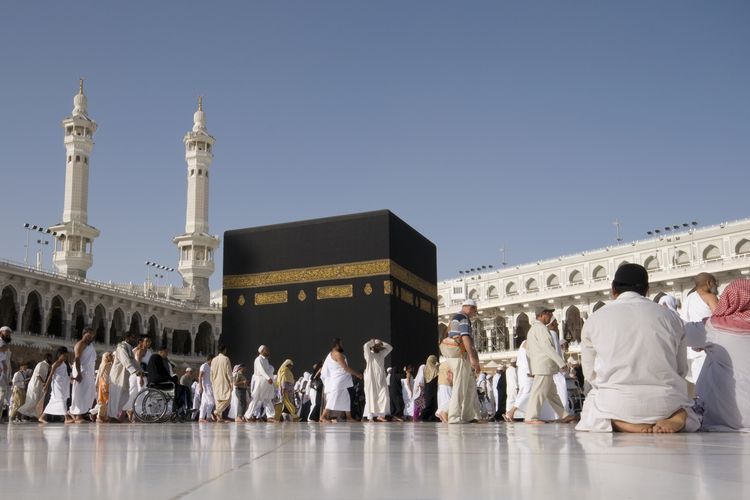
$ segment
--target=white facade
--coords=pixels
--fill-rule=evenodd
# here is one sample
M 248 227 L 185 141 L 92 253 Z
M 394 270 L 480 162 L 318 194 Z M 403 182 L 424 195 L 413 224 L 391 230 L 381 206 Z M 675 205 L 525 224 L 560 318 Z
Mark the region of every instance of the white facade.
M 186 134 L 183 140 L 185 144 L 185 157 L 187 165 L 187 203 L 185 233 L 173 239 L 179 250 L 179 260 L 178 269 L 183 278 L 184 286 L 194 289 L 196 299 L 200 304 L 208 305 L 210 301 L 209 279 L 214 271 L 214 253 L 219 244 L 219 238 L 209 234 L 208 220 L 209 198 L 209 170 L 213 157 L 213 147 L 215 140 L 207 131 L 205 114 L 202 107 L 202 98 L 199 98 L 198 109 L 194 115 L 194 125 L 191 131 Z
M 87 270 L 93 265 L 93 241 L 101 232 L 88 224 L 88 196 L 89 162 L 93 147 L 93 136 L 97 128 L 97 123 L 88 117 L 87 100 L 83 92 L 83 80 L 81 80 L 78 94 L 74 98 L 74 108 L 71 115 L 62 121 L 66 154 L 66 167 L 64 205 L 62 222 L 49 228 L 57 233 L 53 257 L 54 264 L 61 273 L 85 279 Z
M 479 314 L 477 342 L 483 360 L 510 358 L 525 334 L 535 306 L 546 304 L 552 305 L 564 336 L 574 342 L 579 339 L 582 324 L 594 310 L 610 301 L 611 282 L 617 268 L 624 263 L 638 263 L 647 268 L 650 278 L 650 298 L 667 292 L 681 301 L 693 287 L 692 278 L 700 272 L 711 272 L 717 277 L 721 289 L 732 280 L 750 275 L 750 218 L 703 228 L 672 231 L 659 237 L 580 253 L 438 282 L 439 319 L 443 322 L 460 309 L 461 302 L 467 297 L 477 300 Z

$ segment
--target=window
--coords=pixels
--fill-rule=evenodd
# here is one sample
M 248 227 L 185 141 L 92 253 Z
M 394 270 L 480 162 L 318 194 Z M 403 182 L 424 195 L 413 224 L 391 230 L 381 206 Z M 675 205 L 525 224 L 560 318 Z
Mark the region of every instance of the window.
M 583 283 L 583 277 L 581 272 L 577 270 L 575 270 L 570 274 L 569 279 L 570 284 L 579 284 Z
M 593 279 L 597 281 L 604 280 L 607 278 L 607 274 L 606 269 L 602 266 L 597 266 L 594 270 L 592 274 Z
M 547 278 L 547 287 L 550 288 L 556 288 L 560 286 L 560 282 L 558 277 L 554 273 Z
M 721 259 L 721 253 L 719 249 L 714 245 L 709 245 L 704 249 L 703 254 L 703 259 L 706 261 L 710 261 L 717 260 Z
M 515 282 L 511 282 L 506 285 L 506 294 L 509 295 L 514 295 L 518 293 L 518 291 Z
M 70 154 L 67 158 L 68 162 L 71 162 L 72 161 L 72 157 Z
M 198 169 L 198 176 L 201 176 L 202 174 L 202 169 Z
M 746 239 L 742 239 L 736 246 L 736 251 L 737 255 L 745 255 L 750 254 L 750 240 Z
M 81 160 L 81 159 L 80 155 L 76 155 L 76 162 L 80 162 Z
M 193 170 L 192 168 L 190 171 L 190 176 L 194 176 L 195 172 L 194 168 Z
M 453 293 L 456 294 L 464 294 L 463 287 L 454 287 L 453 289 Z
M 88 157 L 86 156 L 84 156 L 84 164 L 88 165 Z
M 536 279 L 532 278 L 526 281 L 526 291 L 529 292 L 537 292 L 539 289 L 538 284 Z

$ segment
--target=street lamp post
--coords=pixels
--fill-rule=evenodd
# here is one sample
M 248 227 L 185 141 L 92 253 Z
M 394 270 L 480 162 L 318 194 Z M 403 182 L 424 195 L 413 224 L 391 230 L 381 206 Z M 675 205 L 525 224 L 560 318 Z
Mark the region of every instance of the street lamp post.
M 37 268 L 41 270 L 41 245 L 49 245 L 48 241 L 43 239 L 44 236 L 48 235 L 54 238 L 57 236 L 57 232 L 51 230 L 40 225 L 28 223 L 24 223 L 22 228 L 26 229 L 27 233 L 25 248 L 24 264 L 28 267 L 28 257 L 30 242 L 30 235 L 33 230 L 43 235 L 36 241 L 40 247 L 37 254 Z

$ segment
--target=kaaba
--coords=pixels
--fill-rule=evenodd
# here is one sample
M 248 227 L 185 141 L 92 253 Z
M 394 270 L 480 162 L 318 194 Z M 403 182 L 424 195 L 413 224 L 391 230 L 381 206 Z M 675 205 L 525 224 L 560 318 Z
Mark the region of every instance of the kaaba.
M 287 358 L 293 360 L 297 377 L 325 358 L 335 337 L 341 337 L 350 366 L 361 371 L 364 367 L 363 344 L 373 337 L 381 339 L 393 345 L 390 366 L 417 365 L 425 362 L 427 355 L 437 353 L 437 323 L 436 246 L 389 210 L 371 212 L 228 231 L 224 235 L 222 342 L 227 346 L 232 361 L 251 363 L 262 343 L 270 348 L 272 364 L 277 367 Z

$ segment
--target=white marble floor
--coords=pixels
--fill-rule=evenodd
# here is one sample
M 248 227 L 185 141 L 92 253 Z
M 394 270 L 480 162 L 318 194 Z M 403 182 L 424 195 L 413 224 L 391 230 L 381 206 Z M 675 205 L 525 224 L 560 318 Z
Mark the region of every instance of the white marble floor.
M 572 426 L 507 424 L 444 426 L 436 424 L 279 424 L 211 425 L 186 424 L 88 425 L 52 425 L 19 424 L 0 426 L 0 498 L 11 500 L 44 496 L 55 499 L 198 498 L 214 500 L 234 498 L 415 499 L 429 498 L 472 499 L 570 498 L 581 499 L 720 498 L 726 500 L 750 498 L 750 434 L 647 435 L 576 434 Z

